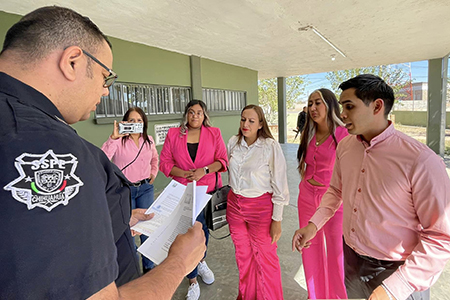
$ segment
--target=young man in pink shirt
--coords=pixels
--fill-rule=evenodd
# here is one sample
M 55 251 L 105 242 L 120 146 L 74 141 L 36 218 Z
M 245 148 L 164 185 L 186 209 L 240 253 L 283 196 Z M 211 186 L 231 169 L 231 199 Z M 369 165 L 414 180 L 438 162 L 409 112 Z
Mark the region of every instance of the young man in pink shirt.
M 332 217 L 344 201 L 344 218 L 343 225 L 346 287 L 349 298 L 363 298 L 371 300 L 379 300 L 429 299 L 429 287 L 436 282 L 446 263 L 450 258 L 450 181 L 441 158 L 425 145 L 394 129 L 393 125 L 387 118 L 395 100 L 393 90 L 379 77 L 364 73 L 341 84 L 342 93 L 339 99 L 343 109 L 341 116 L 351 136 L 345 138 L 338 144 L 335 166 L 329 189 L 323 197 L 319 208 L 310 220 L 308 225 L 296 231 L 292 242 L 293 250 L 307 248 L 318 230 Z

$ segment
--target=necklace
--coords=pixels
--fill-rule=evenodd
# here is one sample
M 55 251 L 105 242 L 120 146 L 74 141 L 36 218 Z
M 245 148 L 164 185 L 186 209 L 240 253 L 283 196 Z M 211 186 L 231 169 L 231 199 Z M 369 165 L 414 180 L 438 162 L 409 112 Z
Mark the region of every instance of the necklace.
M 317 134 L 316 136 L 316 140 L 315 145 L 318 146 L 330 135 L 329 133 L 327 134 L 319 140 L 317 140 Z

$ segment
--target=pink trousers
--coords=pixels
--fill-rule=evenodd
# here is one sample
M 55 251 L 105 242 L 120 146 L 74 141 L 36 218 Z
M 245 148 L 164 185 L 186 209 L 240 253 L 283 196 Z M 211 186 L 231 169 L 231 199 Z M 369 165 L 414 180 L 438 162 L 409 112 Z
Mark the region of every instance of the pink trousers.
M 232 240 L 235 246 L 235 253 L 237 265 L 239 272 L 239 293 L 237 299 L 250 300 L 278 300 L 283 299 L 283 295 L 281 277 L 281 273 L 276 243 L 271 244 L 270 229 L 272 218 L 273 204 L 271 200 L 273 195 L 267 193 L 257 198 L 247 198 L 237 195 L 231 191 L 228 195 L 227 212 L 227 219 L 229 226 Z
M 347 296 L 344 281 L 344 269 L 343 246 L 342 230 L 343 214 L 342 206 L 320 231 L 318 231 L 314 239 L 312 239 L 310 248 L 302 250 L 302 258 L 308 292 L 308 299 L 347 299 Z M 306 226 L 319 205 L 322 198 L 328 187 L 313 186 L 307 180 L 302 180 L 299 185 L 298 210 L 300 227 Z

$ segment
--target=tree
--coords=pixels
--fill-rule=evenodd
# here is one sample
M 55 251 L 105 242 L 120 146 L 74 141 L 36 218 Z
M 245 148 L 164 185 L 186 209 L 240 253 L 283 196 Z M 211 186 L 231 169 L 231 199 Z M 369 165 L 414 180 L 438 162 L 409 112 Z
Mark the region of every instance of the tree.
M 271 124 L 277 123 L 278 101 L 277 84 L 277 80 L 278 79 L 274 78 L 269 79 L 259 80 L 258 85 L 259 102 L 260 106 L 264 109 L 266 116 L 267 121 Z M 286 105 L 288 109 L 293 108 L 295 103 L 298 102 L 305 91 L 306 77 L 302 76 L 292 76 L 286 78 Z
M 377 66 L 367 67 L 344 70 L 329 72 L 327 73 L 326 78 L 330 81 L 331 85 L 331 89 L 336 95 L 340 94 L 340 89 L 338 88 L 341 83 L 349 79 L 361 74 L 372 74 L 380 77 L 388 84 L 393 88 L 396 99 L 406 96 L 405 87 L 409 86 L 411 82 L 410 76 L 405 70 L 398 66 L 386 65 L 381 65 Z
M 450 102 L 450 78 L 447 78 L 447 85 L 446 98 L 447 102 Z

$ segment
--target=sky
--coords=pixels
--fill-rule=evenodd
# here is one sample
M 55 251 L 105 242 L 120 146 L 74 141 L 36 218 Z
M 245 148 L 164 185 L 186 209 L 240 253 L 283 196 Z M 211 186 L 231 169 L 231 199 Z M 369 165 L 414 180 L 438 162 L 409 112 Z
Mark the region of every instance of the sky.
M 398 66 L 404 69 L 408 75 L 411 69 L 411 77 L 413 82 L 427 82 L 428 78 L 428 62 L 426 59 L 425 61 L 421 61 L 392 65 L 394 66 Z M 325 77 L 326 73 L 318 73 L 306 75 L 307 80 L 310 82 L 307 86 L 305 92 L 307 96 L 313 91 L 319 88 L 331 88 L 329 81 Z

